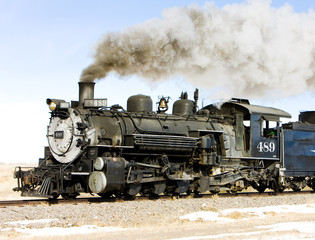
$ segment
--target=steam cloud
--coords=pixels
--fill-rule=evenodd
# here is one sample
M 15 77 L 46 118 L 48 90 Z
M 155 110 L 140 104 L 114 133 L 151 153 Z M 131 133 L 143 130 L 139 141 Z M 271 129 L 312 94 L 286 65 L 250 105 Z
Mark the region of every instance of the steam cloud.
M 256 97 L 268 94 L 287 96 L 301 93 L 307 89 L 315 92 L 315 12 L 311 10 L 307 13 L 296 13 L 290 5 L 285 5 L 279 8 L 270 7 L 270 2 L 263 0 L 256 0 L 241 4 L 226 5 L 222 8 L 218 8 L 212 3 L 208 3 L 203 7 L 192 5 L 188 7 L 177 7 L 164 10 L 161 19 L 153 19 L 126 29 L 120 32 L 106 33 L 94 52 L 94 63 L 82 71 L 81 81 L 93 81 L 97 79 L 105 78 L 108 73 L 113 72 L 120 76 L 135 75 L 150 81 L 162 81 L 174 77 L 181 76 L 187 81 L 194 85 L 213 89 L 217 88 L 219 94 L 224 97 L 235 96 L 245 96 Z

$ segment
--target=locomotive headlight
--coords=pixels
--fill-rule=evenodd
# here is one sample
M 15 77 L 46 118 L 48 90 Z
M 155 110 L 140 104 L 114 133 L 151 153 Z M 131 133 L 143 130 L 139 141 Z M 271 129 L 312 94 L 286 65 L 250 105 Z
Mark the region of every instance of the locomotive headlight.
M 52 111 L 53 111 L 57 108 L 57 104 L 55 102 L 51 101 L 49 105 L 49 109 Z
M 60 110 L 64 110 L 69 109 L 70 105 L 70 103 L 63 101 L 65 100 L 55 99 L 47 99 L 46 102 L 48 104 L 49 108 L 51 111 Z

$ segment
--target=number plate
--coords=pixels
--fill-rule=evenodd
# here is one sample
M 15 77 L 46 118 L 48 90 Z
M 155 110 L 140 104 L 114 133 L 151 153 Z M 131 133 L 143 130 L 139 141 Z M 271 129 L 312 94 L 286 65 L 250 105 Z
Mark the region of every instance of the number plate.
M 54 134 L 54 139 L 63 139 L 64 137 L 64 132 L 62 131 L 55 131 Z
M 261 152 L 275 152 L 276 148 L 276 147 L 274 142 L 259 142 L 259 144 L 257 146 L 258 151 Z

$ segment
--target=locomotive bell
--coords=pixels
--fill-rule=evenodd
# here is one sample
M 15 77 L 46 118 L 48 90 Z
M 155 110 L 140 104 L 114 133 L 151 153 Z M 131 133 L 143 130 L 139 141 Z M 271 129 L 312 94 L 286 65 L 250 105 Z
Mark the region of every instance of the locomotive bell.
M 162 97 L 159 102 L 158 108 L 158 112 L 166 112 L 168 109 L 168 99 L 167 99 L 163 97 Z
M 167 104 L 165 99 L 163 97 L 160 101 L 159 106 L 159 108 L 164 109 L 162 108 L 167 108 Z

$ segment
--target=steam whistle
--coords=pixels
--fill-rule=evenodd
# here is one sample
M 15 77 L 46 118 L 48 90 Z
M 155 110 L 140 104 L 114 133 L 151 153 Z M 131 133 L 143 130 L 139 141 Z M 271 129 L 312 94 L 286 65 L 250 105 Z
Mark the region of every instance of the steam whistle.
M 199 94 L 199 89 L 196 88 L 194 94 L 194 112 L 197 112 L 198 108 L 198 104 Z

